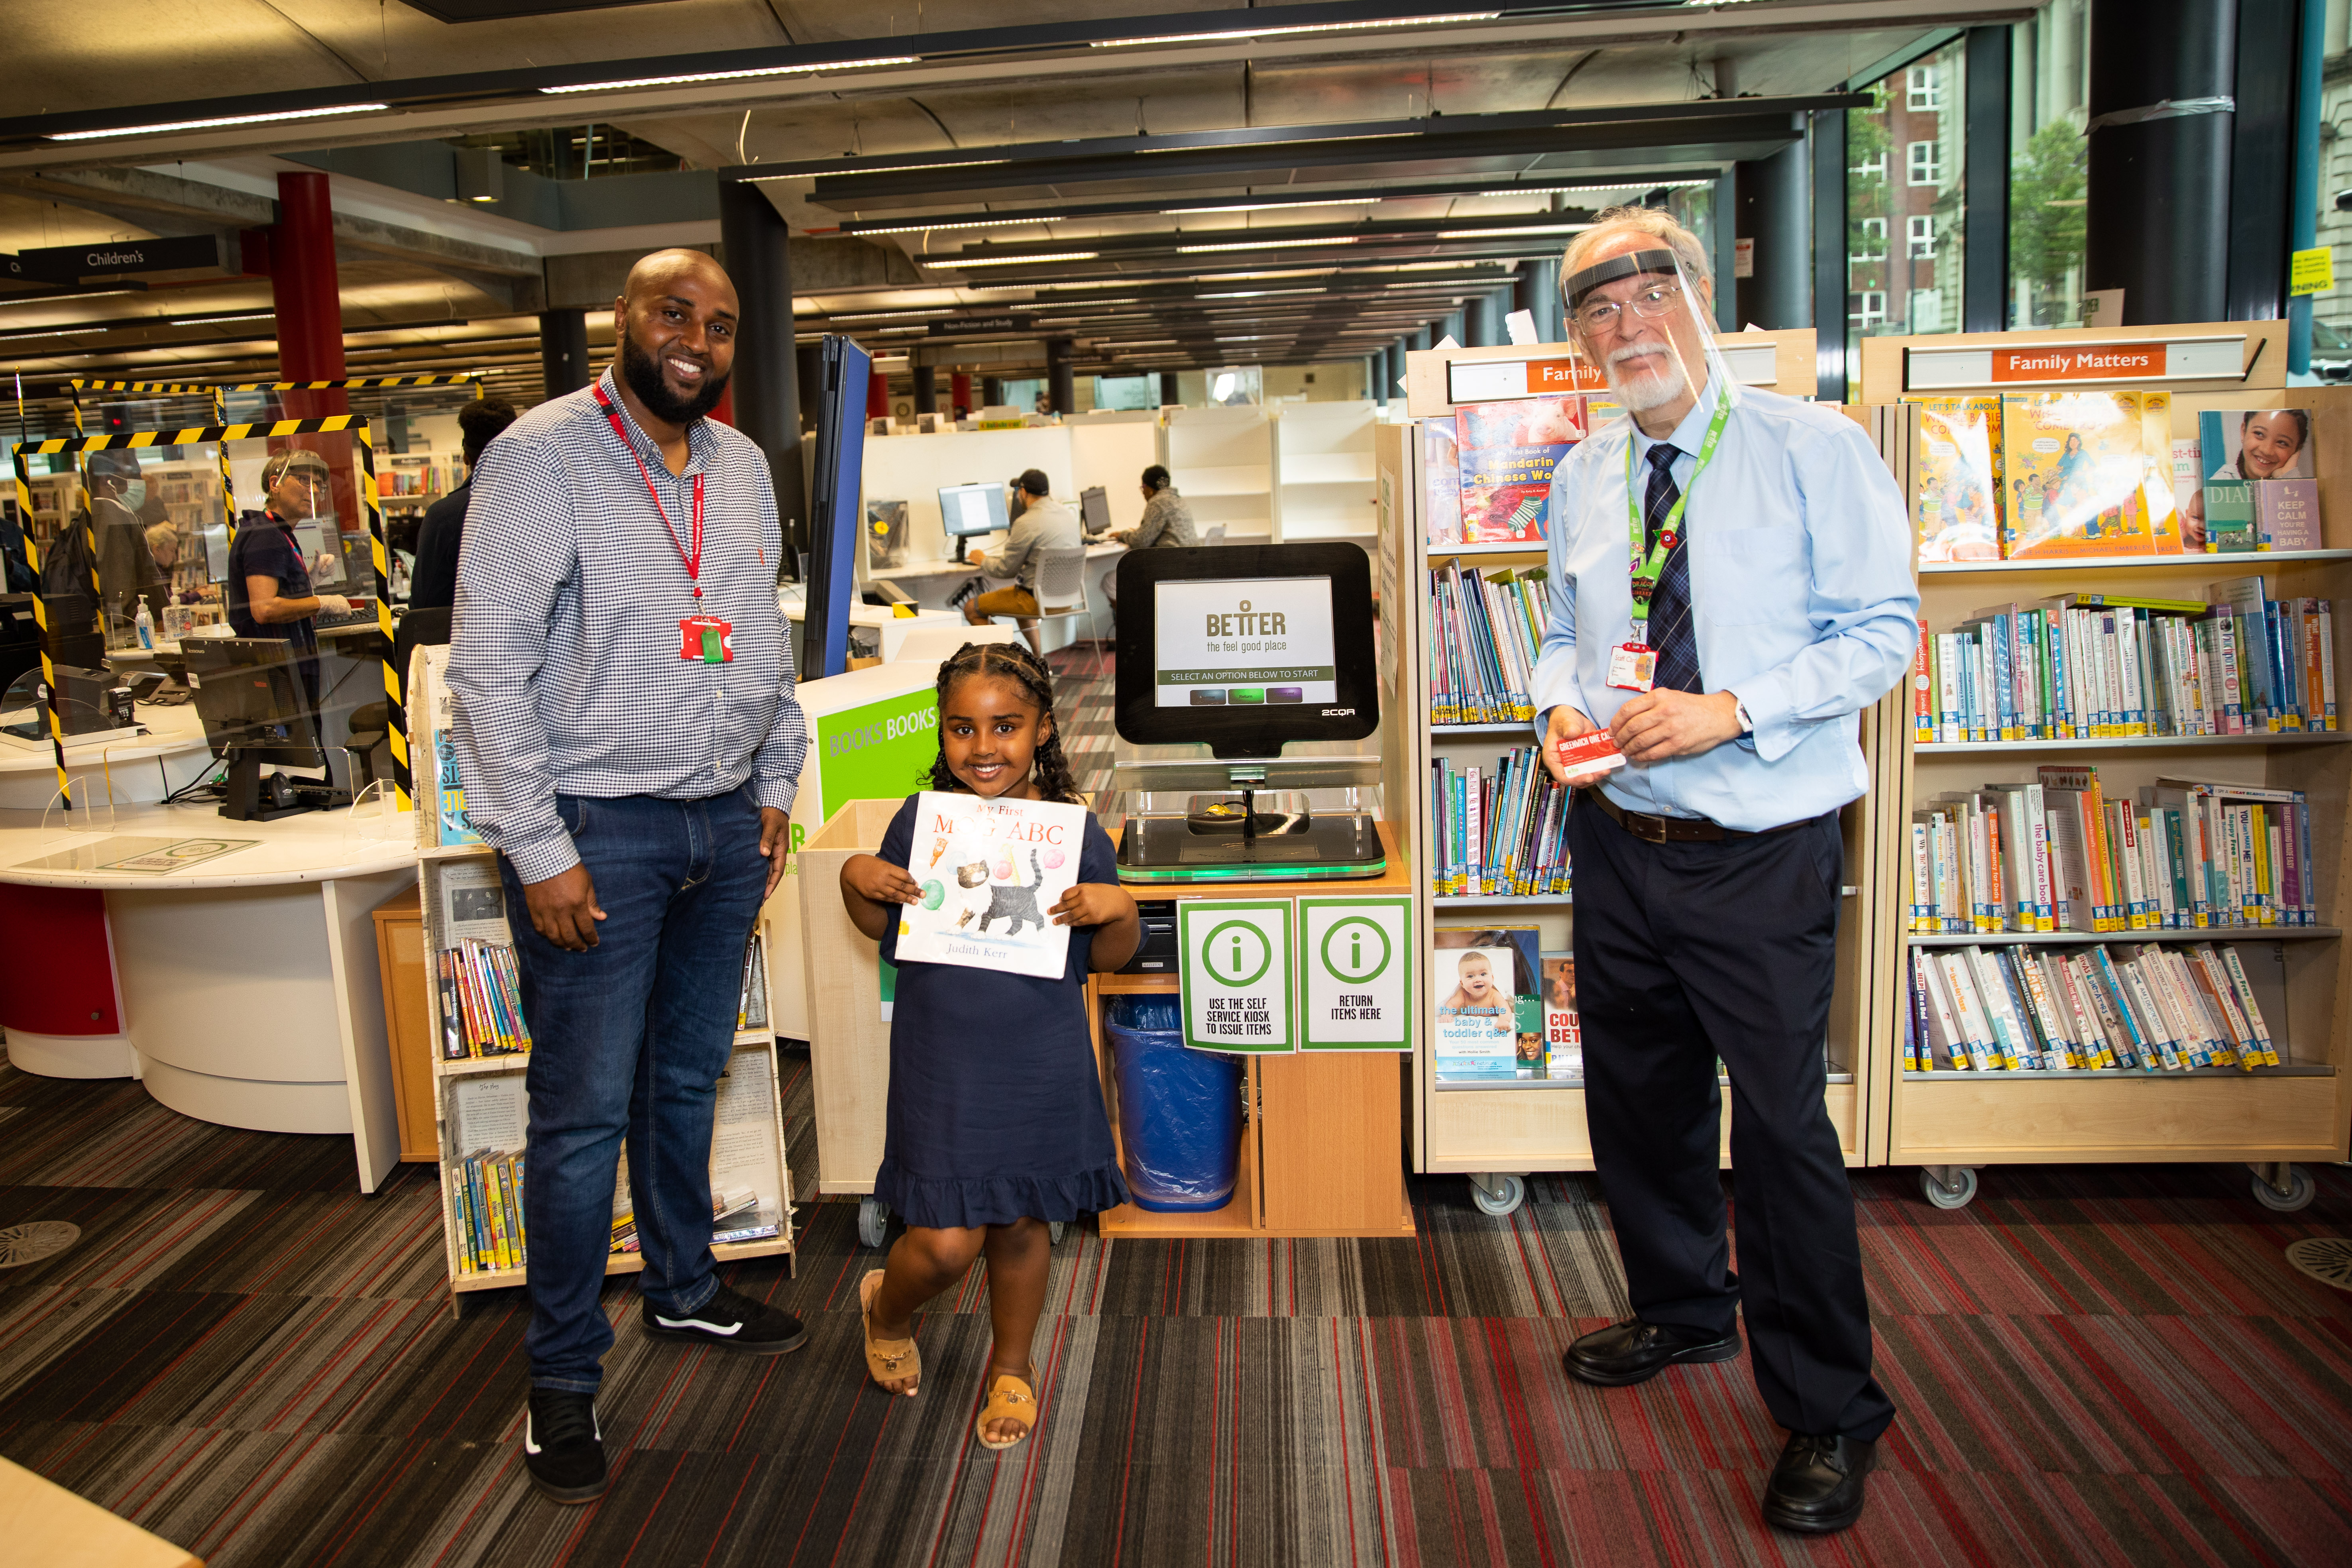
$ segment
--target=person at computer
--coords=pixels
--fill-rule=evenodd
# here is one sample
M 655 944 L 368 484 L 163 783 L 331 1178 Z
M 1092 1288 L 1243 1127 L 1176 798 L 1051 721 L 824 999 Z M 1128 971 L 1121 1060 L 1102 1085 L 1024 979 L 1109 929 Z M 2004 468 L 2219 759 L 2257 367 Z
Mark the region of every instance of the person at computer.
M 1639 1384 L 1676 1365 L 1738 1358 L 1742 1318 L 1764 1406 L 1789 1435 L 1763 1493 L 1764 1519 L 1802 1534 L 1843 1530 L 1862 1515 L 1866 1476 L 1896 1407 L 1873 1374 L 1873 1333 L 1852 1191 L 1823 1097 L 1843 857 L 1839 810 L 1868 787 L 1855 716 L 1899 681 L 1914 653 L 1917 602 L 1904 499 L 1862 427 L 1826 407 L 1731 383 L 1710 340 L 1714 286 L 1706 245 L 1661 210 L 1619 207 L 1568 245 L 1559 272 L 1575 343 L 1626 411 L 1559 463 L 1550 489 L 1548 622 L 1532 682 L 1548 767 L 1565 779 L 1554 743 L 1606 729 L 1629 763 L 1577 794 L 1566 827 L 1577 879 L 1575 948 L 1591 1146 L 1626 1276 L 1630 1319 L 1576 1339 L 1564 1356 L 1570 1378 L 1610 1388 Z M 1727 1092 L 1739 1245 L 1732 1272 L 1718 1137 Z
M 1135 551 L 1155 548 L 1193 547 L 1197 542 L 1193 521 L 1189 507 L 1174 486 L 1169 469 L 1156 463 L 1142 471 L 1139 487 L 1147 506 L 1139 525 L 1132 529 L 1109 531 L 1102 537 Z
M 609 1475 L 594 1404 L 614 1330 L 602 1305 L 617 1157 L 625 1142 L 645 1267 L 635 1294 L 643 1339 L 748 1354 L 783 1354 L 808 1341 L 800 1319 L 722 1283 L 712 1255 L 709 1175 L 716 1085 L 732 1054 L 746 947 L 760 909 L 783 876 L 793 801 L 809 740 L 774 584 L 781 526 L 768 460 L 751 438 L 708 416 L 729 384 L 742 307 L 728 273 L 707 254 L 681 247 L 641 258 L 615 303 L 616 361 L 593 385 L 539 404 L 486 447 L 475 476 L 458 564 L 448 681 L 455 702 L 453 738 L 470 820 L 497 854 L 534 1049 L 528 1068 L 529 1379 L 523 1463 L 536 1487 L 555 1501 L 580 1504 L 604 1493 Z M 761 297 L 751 309 L 790 311 L 789 297 Z
M 466 516 L 472 494 L 473 475 L 488 445 L 519 418 L 518 409 L 505 399 L 492 395 L 465 405 L 457 413 L 467 479 L 426 509 L 418 534 L 408 602 L 410 611 L 450 608 L 455 601 L 457 566 Z
M 1044 656 L 1036 618 L 1040 605 L 1035 593 L 1042 551 L 1084 548 L 1083 526 L 1076 513 L 1050 496 L 1050 481 L 1043 470 L 1025 469 L 1015 484 L 1024 504 L 1014 519 L 1003 551 L 981 558 L 982 572 L 987 576 L 1012 580 L 1011 585 L 975 595 L 961 606 L 968 624 L 982 625 L 1000 616 L 1016 618 L 1034 650 Z

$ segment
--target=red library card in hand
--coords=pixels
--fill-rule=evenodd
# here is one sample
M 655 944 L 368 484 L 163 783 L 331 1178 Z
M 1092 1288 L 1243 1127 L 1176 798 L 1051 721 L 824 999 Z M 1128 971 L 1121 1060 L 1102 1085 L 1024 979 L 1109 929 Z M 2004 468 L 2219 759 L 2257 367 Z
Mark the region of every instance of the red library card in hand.
M 1567 783 L 1572 786 L 1594 784 L 1609 772 L 1627 764 L 1610 731 L 1601 728 L 1574 740 L 1564 739 L 1555 742 L 1555 756 L 1564 772 Z

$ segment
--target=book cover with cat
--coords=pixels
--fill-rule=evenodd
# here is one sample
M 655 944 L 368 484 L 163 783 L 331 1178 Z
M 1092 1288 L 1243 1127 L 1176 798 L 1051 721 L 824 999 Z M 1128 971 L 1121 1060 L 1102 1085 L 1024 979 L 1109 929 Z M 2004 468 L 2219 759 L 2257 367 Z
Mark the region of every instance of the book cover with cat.
M 1051 909 L 1076 881 L 1087 810 L 1077 805 L 925 792 L 919 795 L 908 873 L 923 892 L 920 902 L 901 907 L 896 961 L 954 964 L 1048 978 L 1064 973 L 1070 928 L 1051 923 Z
M 1586 433 L 1582 396 L 1573 395 L 1465 405 L 1456 410 L 1462 537 L 1465 542 L 1538 542 L 1544 539 L 1549 490 L 1555 466 Z

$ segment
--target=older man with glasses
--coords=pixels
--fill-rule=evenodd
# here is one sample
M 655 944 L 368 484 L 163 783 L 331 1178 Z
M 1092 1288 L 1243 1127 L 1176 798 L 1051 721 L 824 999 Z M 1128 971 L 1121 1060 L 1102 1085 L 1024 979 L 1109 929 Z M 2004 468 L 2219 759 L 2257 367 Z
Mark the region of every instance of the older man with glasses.
M 1639 1384 L 1674 1364 L 1736 1359 L 1744 1310 L 1759 1393 L 1790 1437 L 1767 1487 L 1763 1513 L 1776 1527 L 1813 1534 L 1844 1529 L 1860 1516 L 1875 1446 L 1895 1409 L 1872 1375 L 1872 1338 L 1852 1195 L 1825 1100 L 1825 1041 L 1843 858 L 1838 811 L 1867 787 L 1855 714 L 1892 689 L 1911 657 L 1916 605 L 1902 498 L 1861 428 L 1831 409 L 1730 384 L 1711 344 L 1712 282 L 1702 247 L 1665 214 L 1640 208 L 1609 212 L 1569 247 L 1559 271 L 1576 343 L 1627 412 L 1559 465 L 1550 500 L 1549 624 L 1533 682 L 1549 765 L 1563 777 L 1555 747 L 1606 727 L 1629 764 L 1580 793 L 1567 826 L 1578 887 L 1574 936 L 1592 1143 L 1635 1315 L 1576 1341 L 1564 1358 L 1570 1377 L 1606 1387 Z M 1718 1157 L 1720 1061 L 1729 1081 L 1740 1268 L 1732 1272 Z

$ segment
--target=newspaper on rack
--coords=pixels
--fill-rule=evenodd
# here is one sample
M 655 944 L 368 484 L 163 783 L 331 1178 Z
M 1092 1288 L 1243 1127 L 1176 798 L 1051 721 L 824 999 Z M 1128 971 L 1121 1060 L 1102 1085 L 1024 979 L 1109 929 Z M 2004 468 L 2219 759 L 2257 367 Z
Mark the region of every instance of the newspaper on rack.
M 438 879 L 439 900 L 439 945 L 446 949 L 466 939 L 500 945 L 511 944 L 512 936 L 506 916 L 503 889 L 494 858 L 457 858 L 441 863 Z

